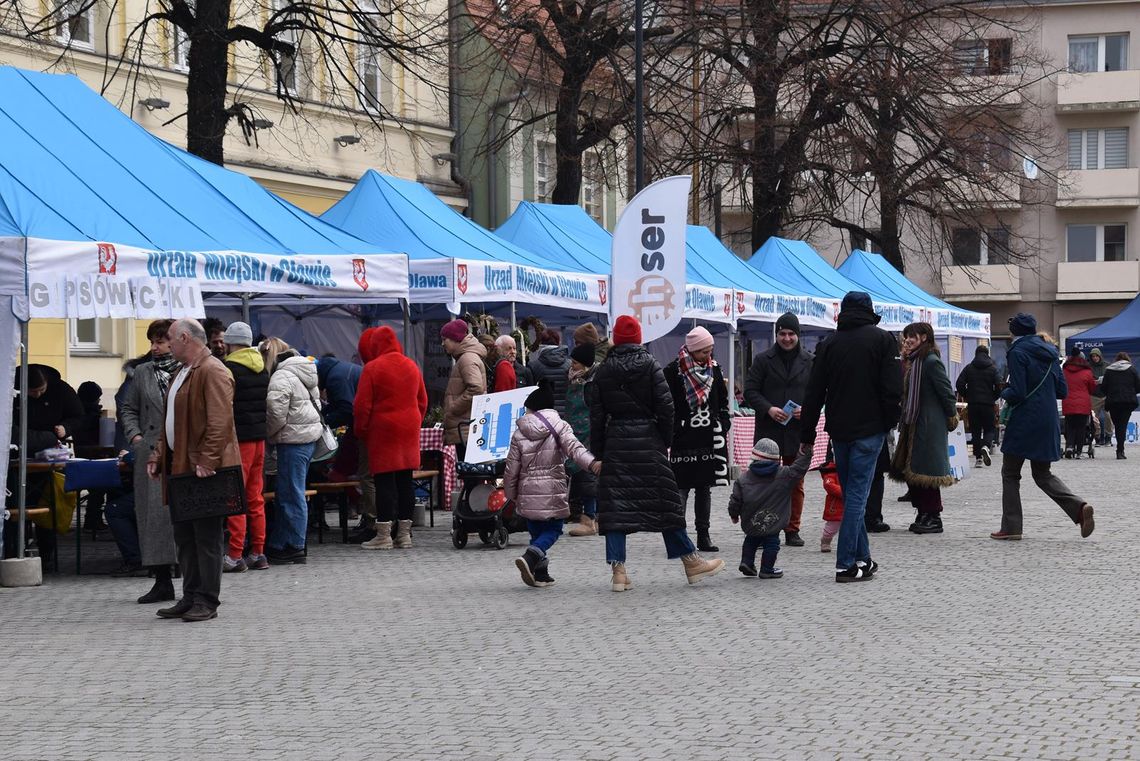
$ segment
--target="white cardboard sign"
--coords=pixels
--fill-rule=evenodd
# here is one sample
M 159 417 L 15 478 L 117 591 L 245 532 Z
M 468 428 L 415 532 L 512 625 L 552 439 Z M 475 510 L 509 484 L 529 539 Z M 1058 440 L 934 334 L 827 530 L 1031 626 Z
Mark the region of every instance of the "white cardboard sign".
M 469 430 L 465 461 L 473 464 L 501 460 L 506 458 L 517 420 L 525 414 L 525 400 L 538 386 L 529 386 L 507 391 L 475 396 L 472 402 L 472 417 L 474 422 L 469 426 Z

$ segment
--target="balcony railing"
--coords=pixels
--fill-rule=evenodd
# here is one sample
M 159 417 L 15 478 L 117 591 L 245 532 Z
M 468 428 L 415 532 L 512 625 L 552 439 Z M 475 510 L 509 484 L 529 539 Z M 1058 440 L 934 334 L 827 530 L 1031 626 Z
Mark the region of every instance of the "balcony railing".
M 942 298 L 965 301 L 1007 301 L 1021 299 L 1019 266 L 1013 265 L 995 264 L 991 265 L 947 266 L 942 267 Z
M 1140 70 L 1080 73 L 1063 73 L 1058 76 L 1057 99 L 1057 112 L 1084 112 L 1095 111 L 1114 112 L 1140 110 Z
M 1057 300 L 1106 299 L 1132 299 L 1140 289 L 1140 261 L 1102 261 L 1100 262 L 1062 262 L 1057 264 Z
M 1124 168 L 1122 169 L 1066 170 L 1059 172 L 1059 181 L 1057 203 L 1057 207 L 1088 207 L 1115 208 L 1140 206 L 1140 168 Z

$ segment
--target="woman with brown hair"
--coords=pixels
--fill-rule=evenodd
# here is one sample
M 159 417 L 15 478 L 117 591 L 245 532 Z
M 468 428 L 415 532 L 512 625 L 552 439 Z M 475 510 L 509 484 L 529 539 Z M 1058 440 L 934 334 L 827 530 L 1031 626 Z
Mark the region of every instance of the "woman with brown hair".
M 903 331 L 904 380 L 902 414 L 899 426 L 899 441 L 891 466 L 891 479 L 907 483 L 919 517 L 908 529 L 916 534 L 941 533 L 943 529 L 941 518 L 942 505 L 940 489 L 954 483 L 950 467 L 946 433 L 957 428 L 958 422 L 955 394 L 935 343 L 933 328 L 928 322 L 908 324 Z

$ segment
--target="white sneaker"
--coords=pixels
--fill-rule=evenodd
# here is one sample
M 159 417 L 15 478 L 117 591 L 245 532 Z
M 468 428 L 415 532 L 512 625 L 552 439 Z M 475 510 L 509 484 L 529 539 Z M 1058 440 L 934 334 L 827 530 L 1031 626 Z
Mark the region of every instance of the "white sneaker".
M 989 447 L 982 447 L 981 452 L 981 458 L 985 465 L 988 467 L 992 465 L 992 461 L 989 449 Z

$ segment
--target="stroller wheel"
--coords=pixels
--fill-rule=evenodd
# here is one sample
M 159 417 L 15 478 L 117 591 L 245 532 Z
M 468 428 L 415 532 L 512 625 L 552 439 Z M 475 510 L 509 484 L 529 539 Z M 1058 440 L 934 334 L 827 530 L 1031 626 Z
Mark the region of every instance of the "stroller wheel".
M 506 548 L 509 543 L 509 531 L 506 526 L 499 526 L 494 532 L 492 539 L 493 546 L 497 549 L 501 550 Z
M 459 520 L 453 518 L 452 537 L 453 546 L 457 549 L 462 549 L 467 545 L 468 535 L 466 531 L 462 526 Z
M 493 532 L 485 530 L 480 530 L 478 533 L 480 539 L 484 545 L 488 545 L 492 543 L 493 537 Z

